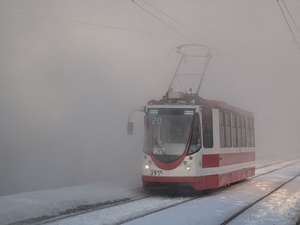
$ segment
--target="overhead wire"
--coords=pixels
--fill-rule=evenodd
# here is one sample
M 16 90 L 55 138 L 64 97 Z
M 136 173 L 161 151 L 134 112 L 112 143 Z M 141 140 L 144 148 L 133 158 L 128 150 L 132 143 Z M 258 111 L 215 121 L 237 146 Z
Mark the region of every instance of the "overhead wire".
M 284 1 L 285 0 L 282 0 L 283 3 L 285 7 L 291 18 L 299 33 L 300 33 L 299 27 L 297 25 L 294 19 L 289 10 Z
M 277 2 L 281 11 L 288 26 L 293 37 L 295 42 L 297 44 L 299 51 L 300 49 L 300 47 L 298 42 L 294 34 L 288 21 L 281 6 L 279 2 L 279 0 L 277 0 Z
M 149 11 L 140 5 L 138 4 L 133 0 L 131 0 L 134 4 L 149 14 L 165 25 L 174 31 L 181 36 L 186 39 L 190 42 L 195 44 L 195 42 L 191 40 L 187 37 L 172 27 L 159 18 Z
M 185 25 L 181 23 L 175 19 L 164 12 L 156 7 L 147 2 L 148 1 L 143 0 L 146 4 L 150 6 L 164 15 L 170 19 L 174 21 L 185 28 L 193 33 L 199 37 L 205 40 L 206 41 L 208 40 L 206 40 L 197 33 Z
M 36 17 L 48 19 L 61 21 L 73 23 L 88 25 L 93 26 L 102 27 L 112 29 L 122 30 L 126 31 L 142 33 L 154 35 L 164 36 L 169 37 L 178 38 L 182 38 L 182 37 L 171 35 L 158 33 L 145 31 L 133 29 L 125 28 L 114 26 L 105 25 L 101 24 L 86 22 L 75 20 L 66 19 L 48 16 L 46 16 L 35 14 L 21 12 L 6 10 L 0 9 L 0 11 L 8 13 L 23 15 Z
M 206 40 L 205 40 L 206 39 L 202 37 L 191 29 L 186 26 L 175 19 L 162 11 L 156 7 L 152 5 L 144 0 L 143 1 L 150 6 L 164 15 L 174 21 L 190 31 L 196 35 L 204 40 L 208 42 L 211 42 Z M 219 57 L 222 58 L 221 53 L 215 49 L 211 49 L 218 53 Z M 190 41 L 195 44 L 197 43 L 193 42 L 189 39 L 188 40 Z M 166 24 L 167 23 L 163 23 L 165 24 L 169 27 L 171 27 Z M 134 0 L 131 0 L 131 1 L 135 3 Z

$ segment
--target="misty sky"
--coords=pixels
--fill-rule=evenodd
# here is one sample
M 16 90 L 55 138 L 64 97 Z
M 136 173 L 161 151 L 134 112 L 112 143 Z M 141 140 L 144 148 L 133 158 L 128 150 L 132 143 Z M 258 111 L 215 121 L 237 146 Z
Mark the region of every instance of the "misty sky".
M 177 46 L 193 42 L 211 47 L 215 50 L 200 90 L 200 96 L 209 99 L 221 100 L 239 107 L 252 111 L 255 115 L 257 155 L 262 156 L 286 154 L 299 151 L 300 123 L 300 103 L 300 51 L 295 42 L 276 0 L 228 0 L 224 1 L 210 0 L 134 0 L 138 5 L 151 12 L 152 16 L 129 0 L 0 0 L 0 195 L 47 188 L 52 188 L 89 182 L 135 176 L 140 174 L 142 138 L 143 114 L 133 115 L 134 129 L 134 136 L 127 137 L 126 132 L 127 116 L 131 109 L 137 106 L 146 104 L 148 100 L 160 98 L 166 92 L 178 62 L 178 57 L 173 49 Z M 296 0 L 284 0 L 296 24 L 300 27 L 300 2 Z M 281 5 L 298 42 L 300 43 L 300 34 L 283 4 L 280 0 Z M 184 27 L 160 13 L 155 8 L 160 10 L 185 26 Z M 176 32 L 158 20 L 154 16 L 171 26 Z

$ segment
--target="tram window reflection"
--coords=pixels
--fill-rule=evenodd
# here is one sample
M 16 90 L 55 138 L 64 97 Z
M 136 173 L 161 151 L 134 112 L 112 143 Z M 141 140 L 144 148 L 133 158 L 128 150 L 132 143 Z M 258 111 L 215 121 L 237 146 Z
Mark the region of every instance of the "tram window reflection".
M 213 146 L 213 125 L 212 116 L 212 112 L 211 108 L 203 108 L 202 111 L 202 121 L 203 139 L 203 144 L 204 148 L 212 148 Z
M 185 142 L 187 138 L 186 137 L 185 131 L 183 127 L 178 127 L 174 126 L 172 129 L 172 142 L 177 143 Z

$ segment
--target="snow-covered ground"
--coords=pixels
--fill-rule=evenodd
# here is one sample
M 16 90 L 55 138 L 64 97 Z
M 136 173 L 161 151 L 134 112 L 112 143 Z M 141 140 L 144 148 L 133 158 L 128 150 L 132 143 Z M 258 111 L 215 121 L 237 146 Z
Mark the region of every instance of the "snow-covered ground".
M 268 197 L 260 202 L 254 207 L 249 208 L 240 218 L 233 221 L 230 224 L 240 225 L 242 220 L 244 225 L 251 224 L 258 224 L 254 222 L 260 221 L 258 223 L 262 225 L 277 224 L 296 224 L 297 220 L 300 216 L 300 177 L 298 177 L 290 183 L 286 184 L 283 188 L 278 190 Z
M 289 180 L 292 177 L 300 174 L 300 162 L 298 164 L 270 174 L 252 179 L 239 185 L 230 187 L 219 193 L 196 199 L 190 202 L 167 209 L 126 223 L 126 225 L 137 225 L 141 224 L 146 225 L 161 224 L 165 224 L 169 223 L 174 225 L 187 224 L 220 224 L 244 207 L 259 199 L 282 183 Z M 299 177 L 292 182 L 288 184 L 258 204 L 248 209 L 244 215 L 227 224 L 260 224 L 271 225 L 275 224 L 282 225 L 295 225 L 300 216 L 300 187 L 299 183 L 300 179 Z
M 148 195 L 141 187 L 140 176 L 130 179 L 114 181 L 50 190 L 24 193 L 0 197 L 0 224 L 4 225 L 37 217 L 58 215 L 65 211 L 86 205 L 101 203 L 115 202 L 127 199 L 137 198 Z M 209 197 L 213 199 L 207 200 L 208 197 L 201 198 L 160 212 L 146 217 L 148 221 L 158 221 L 159 218 L 171 218 L 179 225 L 181 220 L 185 225 L 187 221 L 192 220 L 192 215 L 200 215 L 208 210 L 210 211 L 214 210 L 215 215 L 222 215 L 229 208 L 224 209 L 224 203 L 232 201 L 236 203 L 231 205 L 232 211 L 240 205 L 244 205 L 251 201 L 256 196 L 263 194 L 269 188 L 276 184 L 276 180 L 281 179 L 287 179 L 293 174 L 300 171 L 299 166 L 287 171 L 274 178 L 269 174 L 270 180 L 261 179 L 257 178 L 256 181 L 248 181 L 247 184 L 236 187 L 231 187 L 223 191 L 221 195 L 213 195 Z M 300 213 L 300 192 L 299 177 L 283 189 L 270 196 L 254 208 L 249 209 L 243 221 L 251 224 L 259 221 L 265 224 L 274 224 L 274 221 L 281 221 L 275 224 L 293 224 Z M 257 160 L 257 168 L 269 164 L 273 160 Z M 141 219 L 129 222 L 129 224 L 145 224 Z M 75 224 L 68 220 L 56 222 L 54 224 Z M 283 205 L 275 204 L 279 201 L 278 200 L 287 202 Z M 263 174 L 266 170 L 263 168 L 258 171 Z M 212 224 L 217 221 L 205 221 Z M 233 196 L 232 188 L 236 189 Z M 236 220 L 235 225 L 241 222 Z M 253 192 L 254 189 L 262 191 Z M 92 218 L 90 214 L 87 218 Z M 90 221 L 92 225 L 93 220 Z M 212 218 L 218 218 L 217 216 Z
M 45 215 L 50 216 L 57 215 L 68 210 L 85 205 L 88 205 L 100 203 L 105 203 L 124 200 L 130 198 L 136 198 L 146 193 L 141 188 L 140 176 L 135 178 L 116 181 L 103 182 L 94 184 L 82 185 L 58 189 L 30 192 L 0 197 L 0 224 L 3 225 L 20 221 L 32 218 L 40 217 Z

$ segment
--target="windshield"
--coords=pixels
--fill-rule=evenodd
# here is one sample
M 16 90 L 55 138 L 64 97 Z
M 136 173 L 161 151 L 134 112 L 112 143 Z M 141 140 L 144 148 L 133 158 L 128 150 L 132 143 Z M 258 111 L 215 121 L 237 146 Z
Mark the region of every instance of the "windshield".
M 170 163 L 176 160 L 182 156 L 188 144 L 193 118 L 195 113 L 195 109 L 178 109 L 171 108 L 167 109 L 163 108 L 164 109 L 149 109 L 147 119 L 147 131 L 148 147 L 154 156 L 156 158 L 162 162 L 166 163 Z

